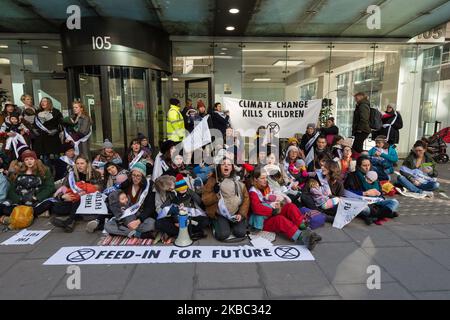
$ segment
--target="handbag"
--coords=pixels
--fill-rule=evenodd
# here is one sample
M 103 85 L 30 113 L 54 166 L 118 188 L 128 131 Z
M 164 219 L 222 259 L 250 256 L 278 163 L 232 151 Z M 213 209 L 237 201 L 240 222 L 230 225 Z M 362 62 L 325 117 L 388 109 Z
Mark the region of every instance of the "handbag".
M 302 209 L 307 212 L 304 214 L 305 224 L 311 228 L 312 229 L 316 229 L 321 227 L 324 226 L 326 219 L 326 215 L 318 210 L 314 210 L 303 208 Z

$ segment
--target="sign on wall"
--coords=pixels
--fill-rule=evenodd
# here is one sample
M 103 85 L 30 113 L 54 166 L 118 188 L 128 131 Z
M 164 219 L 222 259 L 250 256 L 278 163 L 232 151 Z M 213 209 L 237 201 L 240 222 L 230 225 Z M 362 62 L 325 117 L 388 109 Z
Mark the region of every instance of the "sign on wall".
M 308 122 L 317 124 L 322 104 L 322 100 L 276 101 L 276 102 L 248 100 L 224 97 L 223 100 L 225 109 L 229 111 L 232 127 L 237 130 L 243 130 L 242 135 L 247 136 L 253 135 L 258 127 L 263 126 L 267 128 L 273 128 L 280 138 L 288 138 L 293 136 L 297 133 L 305 133 Z

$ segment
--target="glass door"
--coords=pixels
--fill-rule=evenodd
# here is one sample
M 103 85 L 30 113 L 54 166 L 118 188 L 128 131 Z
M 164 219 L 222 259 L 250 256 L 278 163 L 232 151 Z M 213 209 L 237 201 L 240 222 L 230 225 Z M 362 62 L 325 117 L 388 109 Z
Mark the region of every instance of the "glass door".
M 185 81 L 184 84 L 185 93 L 184 96 L 186 99 L 189 98 L 192 100 L 192 104 L 195 109 L 199 101 L 202 100 L 205 105 L 207 110 L 212 109 L 212 87 L 211 82 L 212 84 L 211 78 L 200 78 L 198 79 L 190 79 Z

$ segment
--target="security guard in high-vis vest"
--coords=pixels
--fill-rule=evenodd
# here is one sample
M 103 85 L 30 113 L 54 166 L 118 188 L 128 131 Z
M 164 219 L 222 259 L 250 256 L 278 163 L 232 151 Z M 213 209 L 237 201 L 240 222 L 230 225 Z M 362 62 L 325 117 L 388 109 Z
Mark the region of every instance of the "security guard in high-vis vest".
M 184 120 L 180 110 L 181 109 L 179 100 L 173 97 L 170 101 L 170 108 L 168 112 L 167 121 L 167 139 L 176 142 L 181 142 L 185 137 L 185 129 Z

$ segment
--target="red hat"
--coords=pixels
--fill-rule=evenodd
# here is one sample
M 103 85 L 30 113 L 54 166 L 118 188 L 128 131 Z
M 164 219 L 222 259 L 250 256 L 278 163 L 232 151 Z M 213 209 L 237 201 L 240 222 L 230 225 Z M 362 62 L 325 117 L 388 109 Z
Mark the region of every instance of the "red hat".
M 25 158 L 34 158 L 36 160 L 38 159 L 36 153 L 34 151 L 30 150 L 27 150 L 23 151 L 20 157 L 23 162 Z
M 249 164 L 244 163 L 242 166 L 247 172 L 252 172 L 254 170 L 254 166 L 253 166 Z

